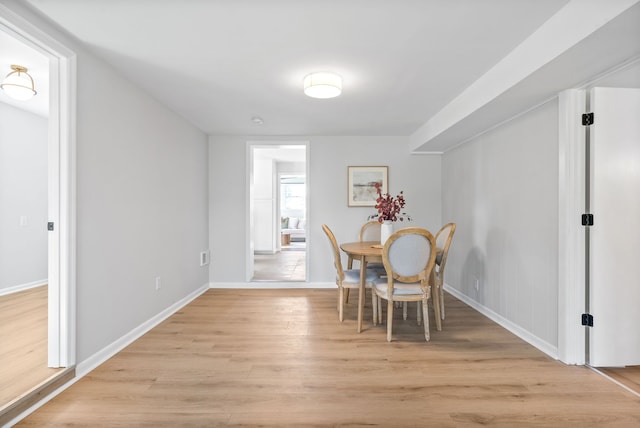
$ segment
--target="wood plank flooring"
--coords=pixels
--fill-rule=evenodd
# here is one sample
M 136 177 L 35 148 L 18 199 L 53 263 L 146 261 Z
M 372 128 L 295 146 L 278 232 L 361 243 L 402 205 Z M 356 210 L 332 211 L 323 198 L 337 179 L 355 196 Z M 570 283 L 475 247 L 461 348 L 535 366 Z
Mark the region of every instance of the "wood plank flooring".
M 640 394 L 640 366 L 629 366 L 622 368 L 600 368 L 600 371 L 614 379 L 627 387 Z
M 337 290 L 210 290 L 22 421 L 20 427 L 90 426 L 95 427 L 235 427 L 475 427 L 640 427 L 640 399 L 588 368 L 565 365 L 550 358 L 447 294 L 447 318 L 440 333 L 432 329 L 431 341 L 427 343 L 415 321 L 415 310 L 409 310 L 410 320 L 402 321 L 400 309 L 395 311 L 393 343 L 386 342 L 386 326 L 371 326 L 371 307 L 366 307 L 364 331 L 356 334 L 356 301 L 347 305 L 344 323 L 337 321 Z
M 0 412 L 14 400 L 61 371 L 61 369 L 52 369 L 47 367 L 47 286 L 38 287 L 0 297 Z

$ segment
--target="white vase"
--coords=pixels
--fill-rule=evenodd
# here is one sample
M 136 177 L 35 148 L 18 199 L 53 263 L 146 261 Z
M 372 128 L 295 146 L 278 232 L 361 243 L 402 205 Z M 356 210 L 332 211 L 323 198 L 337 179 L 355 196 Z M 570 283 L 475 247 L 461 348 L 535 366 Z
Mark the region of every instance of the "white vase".
M 381 224 L 380 237 L 380 241 L 381 245 L 384 245 L 387 240 L 391 235 L 393 232 L 393 222 L 391 221 L 386 220 Z

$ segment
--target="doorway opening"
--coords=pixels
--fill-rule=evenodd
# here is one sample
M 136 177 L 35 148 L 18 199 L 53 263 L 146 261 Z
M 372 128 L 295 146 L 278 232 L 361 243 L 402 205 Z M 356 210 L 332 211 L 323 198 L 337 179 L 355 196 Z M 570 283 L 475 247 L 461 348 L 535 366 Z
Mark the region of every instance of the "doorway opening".
M 22 131 L 3 126 L 4 137 L 15 135 L 17 140 L 32 132 L 29 114 L 39 116 L 44 123 L 42 135 L 36 139 L 43 144 L 43 154 L 32 151 L 24 155 L 22 160 L 32 163 L 36 156 L 43 156 L 37 167 L 37 172 L 22 180 L 13 181 L 11 191 L 21 193 L 24 198 L 14 200 L 15 207 L 3 206 L 7 209 L 17 209 L 20 213 L 13 223 L 19 225 L 18 235 L 23 235 L 29 230 L 36 231 L 43 244 L 30 248 L 24 261 L 28 264 L 35 263 L 36 252 L 43 255 L 37 265 L 44 264 L 36 281 L 26 281 L 15 265 L 10 268 L 17 276 L 6 278 L 0 286 L 6 292 L 4 304 L 10 308 L 2 313 L 14 313 L 26 322 L 35 322 L 33 329 L 29 328 L 28 333 L 39 332 L 38 367 L 17 378 L 21 383 L 10 381 L 2 384 L 25 389 L 13 393 L 16 397 L 4 406 L 0 402 L 0 426 L 35 403 L 34 398 L 44 396 L 73 376 L 75 361 L 75 237 L 74 127 L 75 54 L 5 7 L 0 4 L 0 45 L 4 61 L 28 67 L 35 81 L 37 94 L 35 102 L 44 101 L 43 105 L 30 112 L 26 107 L 12 105 L 13 110 L 8 114 L 20 118 L 10 125 L 23 124 Z M 42 194 L 23 189 L 37 175 Z M 25 242 L 17 235 L 6 242 L 17 250 Z M 19 364 L 3 364 L 15 368 L 26 366 L 24 357 Z M 32 209 L 37 200 L 45 204 L 36 210 Z M 15 306 L 31 304 L 31 309 L 19 309 Z M 21 334 L 19 339 L 24 340 L 26 334 Z M 24 147 L 11 148 L 24 151 Z M 2 61 L 2 67 L 9 67 Z
M 249 261 L 248 277 L 250 282 L 306 282 L 307 276 L 307 160 L 307 145 L 299 143 L 285 143 L 275 144 L 271 143 L 254 143 L 250 144 L 250 177 L 249 190 L 250 200 L 249 209 L 250 224 Z

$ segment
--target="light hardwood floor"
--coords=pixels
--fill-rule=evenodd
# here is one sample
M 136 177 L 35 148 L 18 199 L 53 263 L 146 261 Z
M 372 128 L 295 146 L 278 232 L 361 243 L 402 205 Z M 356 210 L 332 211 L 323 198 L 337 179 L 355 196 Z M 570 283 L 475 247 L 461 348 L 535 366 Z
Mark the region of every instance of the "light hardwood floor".
M 415 324 L 415 310 L 408 321 L 402 321 L 400 309 L 395 314 L 393 342 L 386 342 L 386 327 L 365 323 L 363 333 L 356 333 L 356 301 L 346 306 L 344 323 L 338 322 L 336 289 L 314 290 L 210 290 L 86 376 L 17 425 L 27 427 L 87 426 L 112 427 L 250 426 L 273 427 L 463 427 L 482 426 L 505 427 L 640 427 L 640 399 L 588 368 L 562 365 L 447 294 L 446 298 L 447 316 L 441 332 L 432 330 L 431 341 L 425 343 L 422 328 Z M 364 319 L 371 320 L 370 307 Z
M 600 370 L 606 375 L 612 378 L 634 391 L 640 394 L 640 366 L 627 366 L 629 367 L 609 368 L 601 368 Z
M 0 297 L 0 386 L 0 414 L 4 408 L 36 386 L 63 371 L 59 369 L 51 369 L 47 367 L 47 285 L 34 288 Z

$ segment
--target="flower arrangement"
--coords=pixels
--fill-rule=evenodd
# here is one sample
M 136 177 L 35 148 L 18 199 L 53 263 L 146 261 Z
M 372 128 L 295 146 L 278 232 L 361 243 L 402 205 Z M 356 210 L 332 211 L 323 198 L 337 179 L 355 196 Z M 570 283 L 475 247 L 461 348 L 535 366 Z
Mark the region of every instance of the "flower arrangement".
M 378 211 L 376 214 L 373 214 L 368 217 L 369 220 L 376 219 L 381 223 L 385 221 L 395 221 L 399 220 L 403 222 L 406 217 L 406 221 L 411 221 L 411 217 L 404 212 L 401 212 L 404 207 L 406 202 L 402 191 L 394 198 L 388 192 L 384 195 L 382 194 L 382 190 L 379 183 L 375 183 L 376 190 L 378 195 L 375 207 Z

